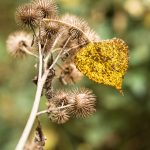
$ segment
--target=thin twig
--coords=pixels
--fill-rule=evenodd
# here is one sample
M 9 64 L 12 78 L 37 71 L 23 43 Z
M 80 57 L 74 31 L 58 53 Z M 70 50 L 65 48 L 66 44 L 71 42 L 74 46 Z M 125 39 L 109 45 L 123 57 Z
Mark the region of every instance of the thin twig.
M 61 106 L 62 107 L 53 108 L 46 110 L 41 111 L 36 114 L 38 116 L 42 115 L 43 114 L 48 113 L 52 111 L 55 111 L 61 109 L 67 108 L 73 105 L 71 104 L 67 104 L 69 105 Z
M 41 45 L 40 41 L 38 42 L 39 50 L 39 72 L 38 77 L 39 81 L 37 82 L 39 82 L 42 76 L 42 72 L 43 64 L 43 58 L 42 54 Z
M 39 112 L 35 115 L 38 116 L 39 116 L 43 114 L 48 113 L 48 110 L 44 110 Z
M 83 42 L 85 43 L 82 43 L 78 45 L 68 49 L 67 48 L 67 52 L 71 51 L 73 49 L 79 48 L 81 46 L 85 45 L 87 43 Z
M 50 58 L 51 54 L 51 53 L 50 51 L 44 60 L 44 69 L 46 70 L 49 58 Z M 59 39 L 61 38 L 62 34 L 59 34 L 57 38 L 55 40 L 51 48 L 52 51 L 55 47 Z
M 23 45 L 22 50 L 28 54 L 37 58 L 39 57 L 35 54 L 31 52 L 25 47 Z
M 31 30 L 33 31 L 33 35 L 36 37 L 37 37 L 36 34 L 36 33 L 33 26 L 31 24 L 30 26 Z
M 67 40 L 63 47 L 55 59 L 52 64 L 49 68 L 49 70 L 53 68 L 54 64 L 55 65 L 63 51 L 66 46 L 70 40 L 71 39 L 71 35 Z

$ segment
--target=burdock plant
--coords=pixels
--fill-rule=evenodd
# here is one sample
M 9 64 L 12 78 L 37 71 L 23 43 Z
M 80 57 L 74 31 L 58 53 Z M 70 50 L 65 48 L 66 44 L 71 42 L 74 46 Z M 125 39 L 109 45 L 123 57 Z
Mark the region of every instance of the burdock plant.
M 29 149 L 27 150 L 35 149 L 43 150 L 45 143 L 45 139 L 39 119 L 38 124 L 35 130 L 35 136 L 33 142 L 29 144 L 26 143 L 34 122 L 36 118 L 42 114 L 47 114 L 47 117 L 53 122 L 60 124 L 67 122 L 72 117 L 83 118 L 88 117 L 96 111 L 95 106 L 96 97 L 91 90 L 86 88 L 66 90 L 64 89 L 53 89 L 53 81 L 57 75 L 58 78 L 62 85 L 74 84 L 83 78 L 81 77 L 85 75 L 90 79 L 97 82 L 112 86 L 122 93 L 122 79 L 128 67 L 128 48 L 123 40 L 115 38 L 108 40 L 100 40 L 99 36 L 95 32 L 91 30 L 87 23 L 83 20 L 73 15 L 67 14 L 62 16 L 58 16 L 56 3 L 52 0 L 32 0 L 29 4 L 25 4 L 19 7 L 16 11 L 16 22 L 23 28 L 30 28 L 31 34 L 24 31 L 17 31 L 13 33 L 8 37 L 7 44 L 8 52 L 15 57 L 23 57 L 30 54 L 37 62 L 36 66 L 38 72 L 33 79 L 33 81 L 36 85 L 37 89 L 31 113 L 21 137 L 16 147 L 16 150 Z M 47 100 L 46 109 L 42 111 L 38 112 L 41 96 L 45 96 Z

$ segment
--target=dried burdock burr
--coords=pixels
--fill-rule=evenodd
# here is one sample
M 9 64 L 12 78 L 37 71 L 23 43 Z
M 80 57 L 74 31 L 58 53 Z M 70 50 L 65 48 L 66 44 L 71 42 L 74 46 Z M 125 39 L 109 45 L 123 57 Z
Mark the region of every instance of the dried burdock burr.
M 68 63 L 70 64 L 65 63 L 67 64 L 64 64 L 62 69 L 61 70 L 59 78 L 60 82 L 64 85 L 71 84 L 73 84 L 81 80 L 83 76 L 83 75 L 76 67 L 73 63 Z
M 55 39 L 56 36 L 59 31 L 60 25 L 56 22 L 45 22 L 47 23 L 43 22 L 42 21 L 41 35 L 41 36 L 45 36 L 49 39 L 51 39 L 49 40 Z
M 57 7 L 54 0 L 34 0 L 32 1 L 33 5 L 37 8 L 36 9 L 42 12 L 43 18 L 55 18 L 57 15 Z
M 85 42 L 83 41 L 87 39 L 83 39 L 84 33 L 83 35 L 83 31 L 87 30 L 87 26 L 88 27 L 86 22 L 73 15 L 65 14 L 67 15 L 62 16 L 61 21 L 66 23 L 67 24 L 65 27 L 65 24 L 62 28 L 63 31 L 65 31 L 63 35 L 64 38 L 60 40 L 63 40 L 61 41 L 60 42 L 60 46 L 63 46 L 65 41 L 69 38 L 67 37 L 71 37 L 71 38 L 67 45 L 66 44 L 66 48 L 69 48 L 74 47 L 81 44 L 81 42 Z
M 16 12 L 16 22 L 20 25 L 24 27 L 34 28 L 35 27 L 39 25 L 39 21 L 41 20 L 42 16 L 42 12 L 35 8 L 35 6 L 29 3 L 30 4 L 25 4 L 21 6 L 19 6 Z
M 52 122 L 54 122 L 60 124 L 66 123 L 69 119 L 70 117 L 68 111 L 64 109 L 59 109 L 54 111 L 51 112 L 51 114 L 50 112 L 48 116 Z
M 65 14 L 67 15 L 62 16 L 61 20 L 59 21 L 64 22 L 64 24 L 60 30 L 60 32 L 64 31 L 63 36 L 63 37 L 59 42 L 59 47 L 63 47 L 68 38 L 70 38 L 69 42 L 66 44 L 65 49 L 62 56 L 62 60 L 68 62 L 70 60 L 72 61 L 74 56 L 78 51 L 80 49 L 86 45 L 90 42 L 98 41 L 99 39 L 99 38 L 94 31 L 92 31 L 88 25 L 84 20 L 77 17 L 73 15 Z
M 19 56 L 21 56 L 31 53 L 31 48 L 32 36 L 30 34 L 23 31 L 19 31 L 15 32 L 9 35 L 9 36 L 6 42 L 7 46 L 7 49 L 10 54 L 16 57 Z
M 65 30 L 67 31 L 69 35 L 72 35 L 72 39 L 78 39 L 82 40 L 81 39 L 86 41 L 87 39 L 91 41 L 94 41 L 94 39 L 97 40 L 99 40 L 99 36 L 93 31 L 92 31 L 88 25 L 88 23 L 82 19 L 77 17 L 77 16 L 72 15 L 68 14 L 67 14 L 63 16 L 62 16 L 61 20 L 64 22 L 65 22 L 70 25 L 72 26 L 68 27 L 70 26 L 64 26 L 68 29 Z
M 49 100 L 49 101 L 54 103 L 56 107 L 59 107 L 63 105 L 67 105 L 68 103 L 68 92 L 65 90 L 58 90 L 53 93 L 53 97 L 50 99 Z
M 46 23 L 42 22 L 41 33 L 41 44 L 43 48 L 44 46 L 44 51 L 47 52 L 49 52 L 53 46 L 54 42 L 59 35 L 59 30 L 60 26 L 59 24 L 54 22 L 50 22 Z
M 73 116 L 76 116 L 77 118 L 82 117 L 84 118 L 89 116 L 93 114 L 96 110 L 95 107 L 95 103 L 96 99 L 94 94 L 93 94 L 91 90 L 83 88 L 84 89 L 76 90 L 72 91 L 69 95 L 69 98 L 68 98 L 70 102 L 72 105 L 71 114 L 72 112 Z

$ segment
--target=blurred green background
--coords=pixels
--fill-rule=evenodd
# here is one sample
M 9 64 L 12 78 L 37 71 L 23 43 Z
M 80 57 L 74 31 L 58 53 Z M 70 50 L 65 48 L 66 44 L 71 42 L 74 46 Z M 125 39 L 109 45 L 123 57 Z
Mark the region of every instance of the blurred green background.
M 101 39 L 109 39 L 115 37 L 124 39 L 129 44 L 129 68 L 124 80 L 123 85 L 124 97 L 114 89 L 103 85 L 96 84 L 86 78 L 76 85 L 74 86 L 85 86 L 93 90 L 97 97 L 97 112 L 89 118 L 85 119 L 73 119 L 63 125 L 57 125 L 49 121 L 45 115 L 40 117 L 45 134 L 47 138 L 46 146 L 46 150 L 150 150 L 150 0 L 71 0 L 57 0 L 60 15 L 66 13 L 72 13 L 81 17 L 85 18 L 91 27 L 100 35 Z M 1 0 L 0 3 L 0 65 L 0 150 L 13 150 L 22 132 L 30 112 L 33 101 L 36 88 L 32 81 L 32 79 L 36 72 L 33 66 L 35 61 L 31 58 L 15 59 L 8 55 L 5 44 L 8 35 L 12 32 L 21 29 L 15 24 L 14 14 L 16 7 L 28 0 Z M 45 108 L 46 99 L 42 97 L 41 110 Z M 56 81 L 56 87 L 60 86 Z

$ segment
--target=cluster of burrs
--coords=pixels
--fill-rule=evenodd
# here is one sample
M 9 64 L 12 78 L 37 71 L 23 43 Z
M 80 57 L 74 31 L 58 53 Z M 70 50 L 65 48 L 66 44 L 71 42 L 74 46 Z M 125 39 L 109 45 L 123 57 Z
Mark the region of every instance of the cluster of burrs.
M 54 0 L 32 0 L 31 2 L 18 7 L 15 15 L 17 24 L 26 30 L 30 29 L 31 33 L 24 31 L 18 31 L 12 34 L 8 37 L 7 44 L 7 48 L 10 54 L 16 57 L 22 57 L 28 54 L 38 59 L 40 56 L 39 49 L 41 52 L 43 64 L 42 66 L 43 74 L 45 70 L 49 68 L 49 72 L 45 81 L 42 94 L 44 94 L 48 100 L 47 105 L 47 110 L 44 112 L 47 112 L 49 118 L 54 122 L 60 124 L 64 123 L 69 120 L 69 118 L 74 116 L 79 117 L 87 117 L 92 114 L 95 110 L 95 97 L 91 90 L 85 88 L 72 90 L 54 90 L 52 82 L 54 78 L 58 78 L 60 82 L 64 85 L 73 84 L 80 80 L 83 76 L 81 72 L 77 69 L 74 63 L 74 58 L 76 54 L 81 48 L 85 46 L 92 41 L 93 42 L 99 41 L 99 38 L 95 32 L 90 29 L 88 25 L 84 20 L 77 17 L 73 15 L 68 14 L 62 15 L 63 16 L 58 15 L 57 7 Z M 37 74 L 33 80 L 36 85 L 38 81 L 38 76 Z M 39 66 L 39 63 L 35 64 L 38 71 Z

